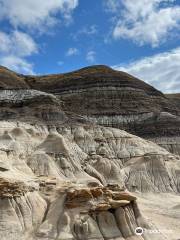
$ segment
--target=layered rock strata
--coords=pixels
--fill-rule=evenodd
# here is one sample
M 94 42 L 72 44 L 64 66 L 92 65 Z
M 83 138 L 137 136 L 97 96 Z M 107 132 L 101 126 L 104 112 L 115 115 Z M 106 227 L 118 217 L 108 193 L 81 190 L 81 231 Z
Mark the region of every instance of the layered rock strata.
M 0 70 L 0 77 L 1 89 L 34 89 L 56 95 L 62 102 L 63 110 L 69 114 L 73 113 L 77 115 L 83 116 L 93 122 L 104 126 L 113 127 L 126 130 L 131 133 L 155 142 L 173 153 L 178 154 L 180 153 L 179 139 L 180 135 L 180 112 L 177 97 L 164 94 L 140 80 L 126 73 L 117 71 L 105 66 L 99 65 L 85 68 L 71 73 L 43 76 L 25 76 L 16 74 L 8 69 L 2 68 Z M 84 121 L 84 119 L 80 117 L 80 121 Z
M 179 106 L 172 98 L 168 98 L 160 92 L 141 81 L 125 73 L 115 71 L 109 68 L 98 66 L 98 67 L 83 69 L 78 72 L 61 76 L 55 82 L 57 85 L 56 89 L 49 90 L 58 96 L 64 103 L 64 110 L 72 112 L 73 111 L 86 117 L 93 122 L 101 125 L 123 129 L 131 133 L 153 141 L 159 144 L 175 154 L 180 154 L 179 138 L 180 128 Z M 41 79 L 37 79 L 37 83 L 44 89 L 44 84 L 48 78 L 45 77 Z

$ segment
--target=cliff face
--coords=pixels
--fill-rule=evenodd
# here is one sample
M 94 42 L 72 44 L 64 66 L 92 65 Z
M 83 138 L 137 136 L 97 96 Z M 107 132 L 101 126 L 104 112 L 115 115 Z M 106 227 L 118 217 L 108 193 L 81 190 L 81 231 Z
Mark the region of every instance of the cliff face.
M 125 104 L 120 89 L 134 98 L 135 102 L 146 100 L 144 105 L 138 107 L 143 111 L 148 105 L 152 112 L 158 110 L 162 120 L 170 129 L 178 126 L 178 108 L 169 110 L 168 114 L 162 112 L 163 106 L 170 108 L 171 103 L 164 95 L 148 85 L 124 73 L 120 73 L 125 77 L 122 86 L 117 79 L 113 81 L 113 87 L 108 85 L 113 77 L 120 74 L 108 68 L 98 66 L 63 75 L 56 75 L 40 77 L 22 76 L 12 73 L 16 80 L 25 84 L 17 88 L 11 85 L 11 81 L 0 80 L 5 83 L 0 91 L 0 239 L 5 240 L 94 240 L 149 240 L 176 239 L 180 234 L 179 228 L 176 223 L 180 218 L 178 214 L 180 187 L 180 157 L 174 154 L 152 142 L 118 129 L 121 125 L 112 125 L 113 116 L 125 128 L 131 126 L 127 120 L 127 114 L 134 122 L 134 132 L 139 121 L 144 124 L 138 109 L 134 109 L 136 118 L 132 117 L 133 101 L 125 106 L 129 109 L 124 116 L 125 108 L 119 108 L 118 102 Z M 165 228 L 171 228 L 172 232 L 161 233 L 162 221 Z M 138 235 L 135 230 L 139 226 L 145 231 Z M 146 126 L 150 130 L 153 126 L 153 121 L 149 121 L 150 129 L 144 120 L 146 130 Z M 95 124 L 103 117 L 107 121 L 100 122 L 103 126 Z M 89 114 L 87 114 L 86 103 L 90 102 Z M 108 78 L 102 78 L 102 69 L 106 74 Z M 145 119 L 151 113 L 143 113 Z M 158 216 L 154 217 L 157 212 L 157 206 L 159 206 Z M 152 205 L 156 196 L 156 206 Z M 161 212 L 163 206 L 167 210 Z M 166 197 L 165 203 L 160 202 Z M 86 83 L 87 78 L 92 80 Z M 177 121 L 176 126 L 172 120 Z M 160 121 L 156 115 L 156 121 Z M 147 221 L 145 214 L 149 217 Z M 111 112 L 111 119 L 108 112 Z M 5 73 L 9 72 L 5 69 Z M 133 92 L 137 97 L 133 96 Z

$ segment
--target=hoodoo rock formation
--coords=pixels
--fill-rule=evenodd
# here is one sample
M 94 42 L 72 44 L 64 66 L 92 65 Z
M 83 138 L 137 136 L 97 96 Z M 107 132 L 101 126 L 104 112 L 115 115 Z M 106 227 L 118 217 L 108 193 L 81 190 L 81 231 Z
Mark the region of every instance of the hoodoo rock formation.
M 177 97 L 164 95 L 152 87 L 137 79 L 125 73 L 115 71 L 105 66 L 94 66 L 71 73 L 45 76 L 26 76 L 17 74 L 3 67 L 0 68 L 0 210 L 0 240 L 144 240 L 177 240 L 180 235 L 179 225 L 180 219 L 180 153 L 179 142 L 180 112 Z

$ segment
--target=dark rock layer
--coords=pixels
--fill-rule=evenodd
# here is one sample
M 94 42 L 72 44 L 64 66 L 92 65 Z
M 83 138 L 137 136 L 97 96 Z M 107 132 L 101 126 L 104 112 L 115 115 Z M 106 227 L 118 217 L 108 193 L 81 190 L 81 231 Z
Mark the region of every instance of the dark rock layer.
M 0 120 L 22 121 L 27 122 L 48 122 L 49 124 L 52 122 L 66 122 L 67 118 L 61 107 L 61 103 L 54 95 L 42 92 L 36 90 L 20 89 L 14 90 L 0 90 Z

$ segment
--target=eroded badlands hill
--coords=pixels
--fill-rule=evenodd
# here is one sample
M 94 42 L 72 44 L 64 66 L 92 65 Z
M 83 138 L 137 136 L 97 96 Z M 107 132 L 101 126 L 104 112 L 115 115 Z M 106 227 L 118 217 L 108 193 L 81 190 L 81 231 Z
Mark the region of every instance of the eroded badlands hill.
M 98 112 L 97 103 L 102 104 L 103 98 L 109 97 L 109 101 L 117 107 L 117 114 L 122 114 L 121 109 L 116 102 L 116 98 L 112 101 L 111 96 L 121 87 L 113 87 L 113 91 L 106 90 L 110 80 L 106 85 L 102 77 L 102 70 L 108 74 L 115 74 L 113 70 L 99 66 L 64 75 L 54 75 L 46 77 L 34 77 L 18 75 L 4 68 L 1 68 L 0 113 L 0 239 L 5 240 L 113 240 L 153 240 L 167 239 L 174 240 L 178 238 L 180 234 L 179 228 L 176 224 L 180 218 L 178 214 L 180 201 L 180 157 L 153 143 L 119 129 L 120 125 L 112 127 L 110 120 L 101 123 L 107 127 L 97 125 L 94 121 L 88 121 L 93 118 L 98 122 L 97 114 L 104 116 L 104 108 L 110 109 L 107 100 L 102 111 Z M 138 88 L 146 100 L 150 99 L 151 111 L 157 107 L 161 113 L 164 104 L 170 106 L 169 100 L 162 94 L 150 86 L 123 73 L 117 73 L 127 78 L 121 90 L 129 91 L 129 84 L 133 83 L 133 89 Z M 83 84 L 89 73 L 92 82 L 94 78 L 96 83 L 92 89 L 91 83 L 86 83 L 91 87 L 84 89 L 84 95 L 79 81 Z M 91 116 L 86 114 L 85 109 L 86 100 L 91 102 Z M 137 227 L 143 228 L 145 233 L 140 236 L 134 233 Z M 176 114 L 168 116 L 177 119 L 178 109 L 173 113 L 171 108 L 171 114 Z M 79 110 L 79 98 L 84 97 L 84 102 Z M 169 211 L 161 213 L 159 203 Z M 172 232 L 161 232 L 162 221 L 164 227 Z M 70 83 L 76 82 L 76 92 Z M 137 103 L 141 99 L 137 93 L 137 99 L 133 96 Z M 179 125 L 170 125 L 170 120 L 168 123 L 169 129 Z M 66 95 L 63 89 L 62 84 L 66 85 Z M 122 92 L 118 90 L 117 101 L 120 101 L 118 95 Z M 167 114 L 163 114 L 166 124 Z M 163 206 L 162 198 L 167 198 Z M 133 108 L 131 104 L 127 113 Z M 116 114 L 114 109 L 111 116 Z M 82 76 L 82 82 L 80 79 L 80 72 Z M 153 202 L 156 196 L 156 204 Z M 170 199 L 174 199 L 173 204 Z
M 22 76 L 3 68 L 1 70 L 0 84 L 2 89 L 13 88 L 30 88 L 56 95 L 63 103 L 63 110 L 70 113 L 74 113 L 85 117 L 91 121 L 104 126 L 114 127 L 125 130 L 131 133 L 150 140 L 154 141 L 173 153 L 180 154 L 180 148 L 179 144 L 180 134 L 180 110 L 178 100 L 164 94 L 142 81 L 126 73 L 117 71 L 105 66 L 98 65 L 78 70 L 70 73 L 42 76 L 37 77 L 31 76 Z

